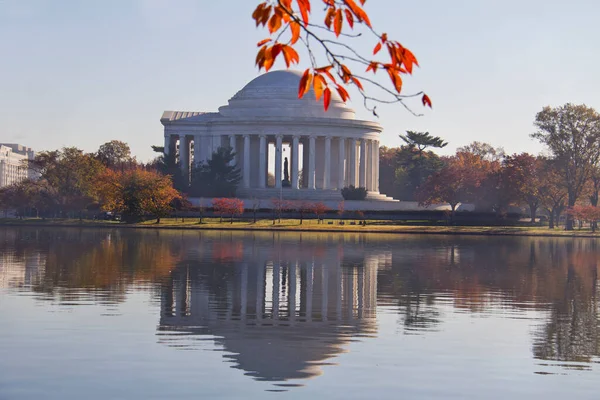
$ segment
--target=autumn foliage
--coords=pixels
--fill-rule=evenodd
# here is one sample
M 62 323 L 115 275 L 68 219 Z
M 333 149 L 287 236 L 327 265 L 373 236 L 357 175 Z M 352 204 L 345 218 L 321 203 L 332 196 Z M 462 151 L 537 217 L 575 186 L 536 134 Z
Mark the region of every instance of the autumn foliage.
M 212 205 L 215 213 L 221 217 L 226 216 L 230 216 L 230 222 L 233 223 L 234 216 L 238 216 L 244 213 L 244 201 L 236 198 L 216 198 L 212 200 Z
M 256 58 L 256 64 L 260 70 L 270 71 L 278 57 L 282 58 L 288 68 L 300 62 L 300 56 L 295 48 L 300 42 L 309 50 L 311 67 L 305 70 L 298 86 L 298 98 L 303 97 L 312 87 L 317 101 L 322 98 L 325 110 L 329 107 L 333 90 L 344 102 L 350 97 L 345 87 L 353 86 L 362 94 L 366 106 L 374 112 L 376 111 L 368 106 L 367 101 L 403 102 L 405 98 L 420 95 L 423 106 L 432 106 L 430 98 L 422 92 L 409 96 L 402 95 L 403 75 L 411 74 L 418 62 L 414 54 L 399 42 L 391 39 L 386 33 L 376 33 L 367 13 L 364 9 L 365 0 L 322 0 L 317 9 L 323 9 L 322 25 L 319 25 L 310 0 L 269 0 L 259 3 L 252 15 L 257 26 L 267 27 L 270 36 L 257 43 L 259 48 Z M 372 54 L 362 56 L 348 44 L 339 40 L 357 38 L 361 33 L 365 31 L 373 35 L 374 43 Z M 380 90 L 391 100 L 381 100 L 366 94 L 364 83 L 368 83 Z M 385 86 L 374 80 L 373 76 L 381 70 L 389 79 L 391 87 Z M 318 61 L 310 43 L 317 43 L 325 55 L 325 60 Z M 322 37 L 317 29 L 324 29 L 332 38 Z M 364 68 L 364 71 L 354 72 L 357 68 Z
M 173 209 L 172 203 L 181 197 L 178 191 L 173 188 L 171 177 L 152 171 L 137 168 L 132 170 L 118 171 L 108 169 L 99 177 L 96 189 L 98 195 L 101 199 L 103 209 L 110 211 L 122 212 L 125 220 L 135 221 L 147 216 L 153 216 L 160 223 L 160 218 L 169 215 Z

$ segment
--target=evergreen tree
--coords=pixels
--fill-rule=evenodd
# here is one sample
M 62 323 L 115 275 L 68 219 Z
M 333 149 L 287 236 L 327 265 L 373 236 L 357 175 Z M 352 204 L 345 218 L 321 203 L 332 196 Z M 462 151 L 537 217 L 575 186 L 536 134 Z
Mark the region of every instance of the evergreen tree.
M 440 137 L 435 137 L 429 134 L 429 132 L 423 132 L 407 131 L 406 135 L 398 135 L 410 148 L 416 148 L 418 151 L 419 157 L 422 157 L 424 150 L 429 147 L 437 148 L 441 148 L 446 147 L 448 143 L 443 141 Z
M 195 167 L 192 172 L 192 177 L 190 191 L 190 195 L 198 197 L 234 197 L 237 186 L 241 180 L 241 174 L 240 170 L 233 162 L 235 154 L 230 147 L 219 147 L 217 151 L 213 153 L 211 159 L 204 163 Z

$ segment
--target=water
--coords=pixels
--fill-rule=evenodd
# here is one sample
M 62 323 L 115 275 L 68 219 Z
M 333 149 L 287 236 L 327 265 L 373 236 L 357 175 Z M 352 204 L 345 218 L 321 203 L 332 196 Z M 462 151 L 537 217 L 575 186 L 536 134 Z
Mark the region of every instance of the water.
M 8 228 L 0 230 L 0 399 L 47 399 L 290 398 L 529 399 L 598 398 L 600 394 L 600 337 L 598 303 L 598 243 L 592 239 L 469 237 L 294 233 L 258 233 Z

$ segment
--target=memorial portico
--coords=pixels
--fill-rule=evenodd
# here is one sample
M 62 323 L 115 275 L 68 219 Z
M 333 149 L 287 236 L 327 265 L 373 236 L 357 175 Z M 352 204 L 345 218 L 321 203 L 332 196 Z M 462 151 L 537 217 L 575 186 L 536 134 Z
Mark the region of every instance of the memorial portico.
M 378 172 L 379 136 L 383 128 L 377 122 L 357 120 L 354 112 L 337 95 L 332 95 L 329 111 L 324 111 L 322 102 L 315 101 L 313 92 L 309 92 L 301 100 L 296 96 L 301 72 L 286 70 L 269 72 L 254 79 L 230 99 L 227 105 L 212 113 L 170 111 L 164 112 L 161 122 L 165 128 L 165 155 L 174 152 L 185 176 L 189 175 L 192 165 L 205 163 L 219 147 L 231 147 L 235 153 L 235 163 L 242 171 L 242 181 L 238 190 L 238 197 L 270 198 L 277 196 L 282 189 L 287 198 L 325 199 L 341 199 L 340 189 L 347 186 L 365 187 L 372 199 L 383 200 L 386 196 L 379 195 Z M 274 186 L 268 187 L 268 174 L 270 170 L 275 175 Z M 287 160 L 288 169 L 283 170 Z

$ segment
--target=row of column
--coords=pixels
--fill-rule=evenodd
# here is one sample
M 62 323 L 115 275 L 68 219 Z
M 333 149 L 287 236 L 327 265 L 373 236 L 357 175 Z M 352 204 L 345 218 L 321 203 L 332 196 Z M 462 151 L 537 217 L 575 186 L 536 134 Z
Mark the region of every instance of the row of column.
M 317 189 L 317 173 L 322 173 L 322 183 L 318 189 L 340 189 L 346 186 L 364 187 L 371 191 L 379 191 L 379 142 L 375 140 L 324 136 L 324 144 L 322 170 L 317 171 L 316 164 L 316 144 L 317 136 L 311 135 L 303 142 L 304 155 L 304 163 L 303 167 L 306 171 L 306 188 L 311 189 Z M 267 166 L 268 160 L 267 139 L 266 135 L 259 135 L 259 149 L 258 154 L 251 154 L 251 139 L 253 135 L 243 135 L 242 170 L 242 187 L 251 188 L 251 168 L 258 163 L 258 188 L 267 188 Z M 216 150 L 223 145 L 223 136 L 201 136 L 194 136 L 194 163 L 201 163 L 207 161 Z M 191 136 L 183 135 L 167 135 L 165 139 L 165 154 L 176 148 L 175 142 L 179 137 L 179 161 L 184 175 L 188 174 L 191 161 Z M 299 189 L 299 165 L 301 136 L 293 136 L 290 144 L 291 154 L 290 182 L 292 189 Z M 283 135 L 275 135 L 275 188 L 281 188 L 282 184 L 283 150 Z M 337 166 L 332 166 L 332 141 L 336 141 L 338 146 Z M 237 135 L 228 135 L 228 144 L 237 154 Z M 332 182 L 332 168 L 337 168 L 337 182 Z

